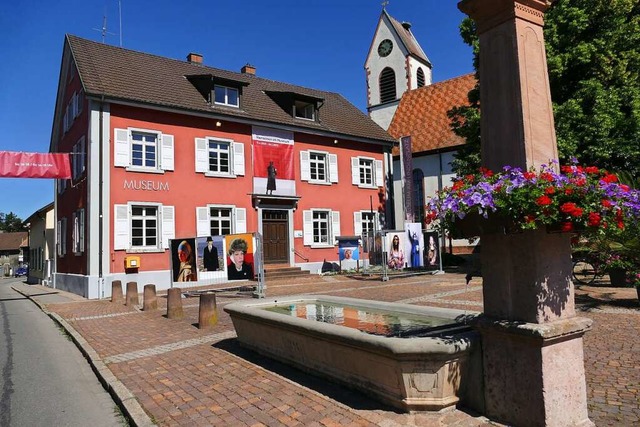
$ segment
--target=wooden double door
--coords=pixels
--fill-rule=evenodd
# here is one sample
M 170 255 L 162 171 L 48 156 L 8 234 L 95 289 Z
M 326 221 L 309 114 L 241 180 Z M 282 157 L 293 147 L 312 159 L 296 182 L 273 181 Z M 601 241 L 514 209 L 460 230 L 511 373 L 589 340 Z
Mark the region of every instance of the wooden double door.
M 285 263 L 289 263 L 289 231 L 288 220 L 289 212 L 285 210 L 264 210 L 262 216 L 263 250 L 264 260 L 265 264 Z

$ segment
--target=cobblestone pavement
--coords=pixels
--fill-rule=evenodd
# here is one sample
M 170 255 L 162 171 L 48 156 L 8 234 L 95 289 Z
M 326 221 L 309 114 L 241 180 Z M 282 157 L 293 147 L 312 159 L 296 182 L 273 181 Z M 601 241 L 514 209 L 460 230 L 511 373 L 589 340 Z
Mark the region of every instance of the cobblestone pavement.
M 159 297 L 159 311 L 147 312 L 106 301 L 75 301 L 67 303 L 49 303 L 42 297 L 38 297 L 47 310 L 60 316 L 95 350 L 96 356 L 135 397 L 151 420 L 160 425 L 291 426 L 478 426 L 499 424 L 461 408 L 435 413 L 400 413 L 362 395 L 265 358 L 238 346 L 229 316 L 221 309 L 224 304 L 250 297 L 249 293 L 218 293 L 219 322 L 215 327 L 205 330 L 197 329 L 198 313 L 197 297 L 183 299 L 185 318 L 181 320 L 166 319 L 166 298 Z M 594 319 L 593 330 L 585 334 L 584 343 L 589 415 L 597 426 L 619 426 L 640 425 L 640 341 L 636 338 L 640 325 L 640 309 L 634 289 L 583 287 L 575 291 L 580 315 Z M 339 276 L 319 276 L 268 282 L 267 297 L 301 294 L 323 294 L 454 308 L 472 311 L 482 311 L 482 280 L 474 277 L 467 286 L 463 274 L 448 274 L 395 278 L 388 281 L 356 279 Z

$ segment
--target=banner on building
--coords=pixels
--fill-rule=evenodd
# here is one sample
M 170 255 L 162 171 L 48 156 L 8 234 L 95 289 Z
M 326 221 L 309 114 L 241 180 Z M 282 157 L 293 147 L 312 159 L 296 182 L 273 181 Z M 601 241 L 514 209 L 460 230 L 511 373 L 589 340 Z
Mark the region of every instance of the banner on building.
M 423 266 L 423 262 L 424 238 L 422 231 L 422 225 L 419 223 L 405 223 L 405 227 L 407 235 L 407 240 L 406 253 L 409 254 L 407 261 L 409 267 L 418 268 Z
M 293 147 L 294 141 L 293 132 L 260 127 L 252 127 L 253 163 L 253 193 L 287 196 L 295 196 L 294 152 Z
M 0 177 L 37 178 L 45 178 L 68 179 L 72 177 L 69 157 L 69 153 L 36 153 L 20 152 L 0 151 Z
M 402 181 L 405 215 L 405 220 L 409 222 L 414 222 L 413 194 L 412 182 L 413 180 L 412 151 L 412 144 L 410 136 L 400 138 L 401 165 L 402 171 Z

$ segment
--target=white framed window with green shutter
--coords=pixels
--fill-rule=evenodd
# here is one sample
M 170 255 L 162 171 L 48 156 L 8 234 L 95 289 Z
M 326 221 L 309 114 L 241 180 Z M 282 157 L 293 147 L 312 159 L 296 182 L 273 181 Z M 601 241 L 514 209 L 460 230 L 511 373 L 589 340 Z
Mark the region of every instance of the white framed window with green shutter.
M 133 171 L 161 173 L 174 170 L 174 136 L 157 131 L 134 128 L 120 129 L 116 128 L 114 131 L 114 138 L 113 142 L 114 150 L 114 166 L 119 167 L 123 167 Z
M 66 254 L 67 232 L 67 219 L 68 218 L 64 217 L 57 221 L 56 239 L 57 247 L 57 255 L 60 257 L 64 257 Z
M 174 206 L 143 202 L 131 202 L 127 204 L 114 204 L 114 250 L 125 250 L 129 252 L 159 252 L 169 248 L 169 240 L 175 238 L 175 210 Z
M 336 237 L 340 235 L 340 212 L 327 209 L 311 209 L 303 211 L 303 243 L 305 246 L 318 247 L 331 247 L 336 245 Z
M 245 233 L 247 232 L 247 227 L 246 208 L 239 208 L 233 205 L 209 205 L 202 207 L 196 207 L 197 236 L 199 237 Z
M 81 255 L 84 251 L 85 222 L 85 209 L 79 209 L 72 214 L 72 221 L 73 227 L 72 231 L 73 249 L 73 253 L 76 255 Z
M 351 158 L 352 178 L 352 184 L 362 188 L 373 188 L 382 187 L 384 182 L 383 171 L 383 165 L 382 160 L 377 160 L 373 158 L 360 156 Z
M 206 176 L 234 178 L 245 175 L 244 144 L 235 141 L 231 139 L 212 137 L 206 137 L 202 138 L 195 138 L 195 169 L 196 173 L 202 173 Z
M 338 166 L 337 155 L 323 151 L 311 150 L 305 150 L 300 152 L 301 174 L 301 180 L 314 184 L 321 184 L 328 185 L 338 182 Z

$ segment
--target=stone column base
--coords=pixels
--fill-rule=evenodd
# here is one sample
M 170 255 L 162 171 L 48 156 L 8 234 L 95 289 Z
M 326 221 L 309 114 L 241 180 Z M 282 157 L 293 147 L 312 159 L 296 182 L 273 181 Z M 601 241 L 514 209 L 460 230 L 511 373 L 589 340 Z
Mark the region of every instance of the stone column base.
M 484 373 L 484 392 L 487 416 L 498 421 L 523 427 L 530 426 L 594 426 L 588 417 L 582 336 L 591 328 L 592 321 L 586 318 L 574 317 L 541 324 L 497 320 L 480 316 L 476 326 L 482 337 Z

